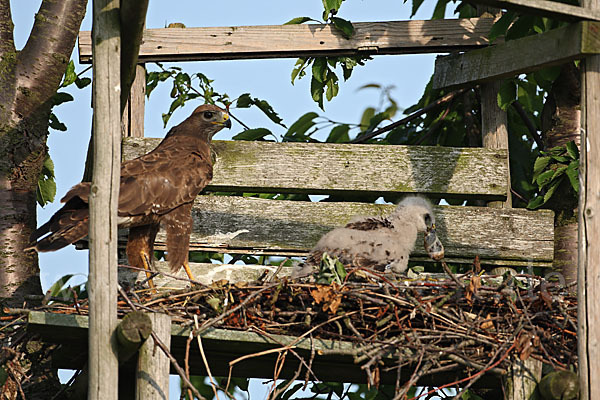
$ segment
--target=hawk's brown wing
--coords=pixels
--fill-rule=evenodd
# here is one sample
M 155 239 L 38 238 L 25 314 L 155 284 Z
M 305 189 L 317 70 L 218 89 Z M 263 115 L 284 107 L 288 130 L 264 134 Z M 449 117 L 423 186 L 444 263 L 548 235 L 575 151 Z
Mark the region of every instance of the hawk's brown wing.
M 167 241 L 167 259 L 172 272 L 177 272 L 181 266 L 188 261 L 188 256 L 190 237 L 192 231 L 193 223 L 191 212 L 193 204 L 191 201 L 176 208 L 165 215 L 162 220 L 166 231 Z
M 199 193 L 210 181 L 212 177 L 212 164 L 210 158 L 210 149 L 208 143 L 200 143 L 187 137 L 179 137 L 175 136 L 167 139 L 155 150 L 139 158 L 123 163 L 121 170 L 121 179 L 119 199 L 119 216 L 138 216 L 154 214 L 164 215 L 184 204 L 192 202 Z

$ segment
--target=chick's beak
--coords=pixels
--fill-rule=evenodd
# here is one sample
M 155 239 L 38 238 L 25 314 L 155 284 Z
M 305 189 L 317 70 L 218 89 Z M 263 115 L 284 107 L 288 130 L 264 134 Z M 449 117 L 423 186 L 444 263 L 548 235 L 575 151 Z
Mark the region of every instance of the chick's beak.
M 437 236 L 435 228 L 435 224 L 431 226 L 433 227 L 427 228 L 424 238 L 424 245 L 425 249 L 430 257 L 436 261 L 441 260 L 444 256 L 444 249 L 443 245 Z

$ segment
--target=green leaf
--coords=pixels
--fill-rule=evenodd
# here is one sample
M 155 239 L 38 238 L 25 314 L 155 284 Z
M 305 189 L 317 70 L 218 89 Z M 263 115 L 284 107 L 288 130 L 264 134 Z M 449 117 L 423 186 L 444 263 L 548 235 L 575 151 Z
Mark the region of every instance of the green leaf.
M 353 36 L 354 32 L 354 28 L 351 22 L 347 20 L 337 17 L 332 17 L 331 20 L 335 28 L 339 30 L 344 38 L 349 39 Z
M 67 129 L 66 125 L 59 121 L 57 117 L 54 113 L 51 113 L 49 119 L 49 127 L 55 130 L 62 131 L 66 131 Z
M 411 18 L 415 16 L 415 15 L 422 4 L 424 0 L 413 0 L 412 5 Z
M 571 161 L 572 160 L 568 157 L 560 155 L 552 155 L 551 158 L 561 163 L 566 163 Z
M 373 116 L 369 121 L 369 125 L 367 131 L 371 131 L 375 129 L 381 122 L 387 119 L 388 119 L 388 115 L 386 112 L 382 112 Z
M 431 19 L 443 19 L 445 16 L 446 7 L 449 0 L 438 0 L 437 4 L 436 5 Z
M 496 21 L 492 27 L 488 36 L 490 43 L 493 43 L 497 37 L 505 35 L 510 25 L 513 21 L 517 15 L 514 11 L 508 11 L 497 21 Z
M 367 130 L 369 128 L 371 119 L 375 114 L 375 110 L 373 107 L 369 107 L 365 109 L 361 118 L 360 127 L 361 131 L 363 132 Z
M 90 84 L 92 81 L 90 78 L 86 77 L 82 78 L 77 78 L 75 81 L 75 85 L 80 89 L 82 89 Z
M 562 181 L 562 179 L 558 179 L 551 184 L 544 196 L 544 199 L 543 204 L 550 200 L 551 196 L 552 197 L 556 190 L 558 188 Z
M 333 71 L 329 71 L 328 76 L 326 83 L 326 97 L 328 101 L 330 101 L 337 95 L 339 91 L 338 80 L 337 76 Z
M 562 175 L 564 175 L 566 170 L 567 170 L 568 166 L 564 165 L 560 165 L 554 170 L 554 174 L 552 176 L 551 180 L 555 180 L 556 179 Z
M 237 108 L 249 108 L 253 103 L 252 99 L 249 93 L 245 93 L 241 95 L 240 95 L 237 100 L 236 105 Z
M 36 196 L 38 204 L 43 207 L 54 200 L 56 193 L 56 185 L 54 171 L 54 166 L 53 162 L 48 154 L 47 154 L 44 160 L 40 174 L 38 178 L 38 183 L 36 191 Z
M 70 85 L 75 82 L 77 78 L 77 74 L 75 72 L 75 66 L 73 60 L 71 60 L 68 65 L 67 67 L 61 87 L 65 87 Z
M 284 137 L 303 136 L 308 129 L 315 125 L 314 119 L 318 117 L 318 114 L 314 112 L 308 112 L 302 116 L 296 121 L 292 124 L 286 133 Z
M 50 296 L 57 297 L 60 293 L 62 289 L 65 285 L 74 275 L 72 274 L 68 274 L 63 276 L 59 279 L 52 285 L 48 291 L 50 292 Z
M 323 101 L 323 93 L 324 83 L 323 83 L 319 81 L 313 76 L 311 80 L 311 95 L 313 99 L 319 106 L 322 110 L 324 110 Z
M 256 128 L 254 129 L 249 129 L 242 132 L 232 137 L 233 141 L 234 140 L 255 141 L 260 139 L 264 139 L 265 136 L 272 135 L 271 131 L 265 128 Z
M 64 92 L 58 92 L 53 95 L 53 96 L 51 100 L 52 104 L 52 107 L 54 107 L 64 103 L 67 102 L 73 101 L 74 99 L 72 95 L 68 93 Z
M 314 79 L 321 83 L 325 83 L 327 76 L 328 69 L 327 64 L 327 59 L 324 57 L 319 57 L 315 59 L 312 68 L 312 75 Z
M 288 21 L 283 24 L 284 25 L 301 24 L 309 21 L 313 21 L 315 20 L 309 17 L 297 17 Z
M 566 173 L 567 176 L 574 190 L 578 193 L 579 191 L 579 173 L 578 175 L 579 169 L 579 162 L 580 161 L 576 160 L 571 162 L 567 168 Z
M 540 173 L 546 168 L 549 163 L 551 159 L 551 157 L 547 156 L 541 156 L 543 157 L 539 157 L 535 160 L 533 174 L 533 182 L 535 182 Z
M 341 5 L 344 0 L 322 0 L 322 1 L 324 8 L 323 16 L 323 20 L 327 20 L 330 14 L 333 15 L 337 14 L 338 11 Z
M 554 174 L 554 171 L 550 170 L 543 171 L 545 172 L 540 173 L 536 180 L 537 185 L 541 188 L 542 187 L 546 185 L 552 178 Z
M 569 156 L 574 160 L 579 160 L 579 151 L 577 146 L 574 141 L 571 141 L 566 144 L 566 149 Z
M 510 79 L 503 82 L 498 92 L 497 98 L 498 106 L 505 112 L 511 104 L 516 100 L 517 86 L 514 79 Z
M 544 204 L 544 200 L 542 196 L 538 196 L 532 199 L 531 199 L 527 205 L 527 208 L 532 210 L 535 209 L 539 208 L 540 206 Z
M 286 125 L 281 121 L 283 121 L 266 100 L 262 100 L 254 97 L 253 101 L 254 105 L 260 109 L 271 121 L 281 126 L 286 128 Z
M 333 128 L 330 133 L 326 141 L 328 143 L 346 143 L 350 141 L 349 134 L 348 135 L 349 130 L 349 126 L 345 124 L 343 125 L 339 125 Z
M 296 78 L 301 79 L 305 74 L 305 70 L 310 63 L 314 60 L 310 57 L 306 58 L 307 57 L 302 57 L 297 59 L 297 61 L 292 71 L 291 76 L 291 82 L 293 85 Z

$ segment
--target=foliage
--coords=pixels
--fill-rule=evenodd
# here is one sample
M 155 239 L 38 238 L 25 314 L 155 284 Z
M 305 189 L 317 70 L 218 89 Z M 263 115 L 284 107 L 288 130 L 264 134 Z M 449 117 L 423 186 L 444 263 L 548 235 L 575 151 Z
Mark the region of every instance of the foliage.
M 163 125 L 166 126 L 174 111 L 183 106 L 186 101 L 202 97 L 207 104 L 214 104 L 218 102 L 228 106 L 230 103 L 228 95 L 219 93 L 215 91 L 212 85 L 213 80 L 211 80 L 203 74 L 198 72 L 191 75 L 185 72 L 179 67 L 173 66 L 166 68 L 160 63 L 155 63 L 161 71 L 147 71 L 146 82 L 146 94 L 148 98 L 159 82 L 163 82 L 172 79 L 172 87 L 170 95 L 173 100 L 170 105 L 168 112 L 162 114 Z M 198 90 L 192 86 L 192 81 L 197 81 Z
M 67 285 L 68 281 L 75 275 L 73 274 L 67 274 L 59 279 L 51 286 L 47 292 L 46 297 L 50 298 L 61 299 L 52 301 L 71 302 L 77 299 L 84 299 L 88 297 L 86 286 L 87 286 L 87 282 L 75 286 Z
M 340 285 L 342 284 L 347 275 L 344 265 L 335 257 L 330 256 L 325 252 L 322 256 L 320 267 L 316 279 L 316 283 L 321 284 L 330 284 L 334 282 Z
M 562 183 L 568 180 L 575 193 L 579 192 L 578 170 L 579 168 L 579 152 L 576 144 L 572 141 L 563 146 L 558 146 L 546 151 L 541 151 L 541 156 L 536 159 L 533 172 L 533 181 L 537 186 L 540 192 L 535 198 L 531 199 L 526 208 L 535 209 L 547 203 Z
M 53 202 L 56 194 L 56 185 L 54 173 L 54 165 L 49 155 L 50 154 L 46 154 L 42 170 L 38 179 L 38 183 L 36 193 L 36 197 L 38 204 L 42 207 L 49 203 Z M 75 71 L 75 66 L 72 59 L 68 65 L 62 82 L 59 88 L 64 88 L 74 84 L 80 89 L 82 89 L 91 83 L 91 79 L 87 77 L 79 77 L 84 73 L 90 69 L 88 68 L 77 74 Z M 54 95 L 51 100 L 53 108 L 67 102 L 75 100 L 72 95 L 66 92 L 57 91 Z M 49 118 L 49 127 L 58 131 L 67 131 L 66 125 L 60 121 L 54 112 L 51 112 Z
M 339 68 L 345 81 L 349 79 L 354 68 L 358 65 L 364 65 L 365 61 L 371 59 L 371 56 L 361 55 L 356 56 L 338 57 L 299 57 L 292 71 L 291 78 L 292 85 L 296 79 L 302 79 L 306 74 L 309 67 L 312 75 L 310 89 L 312 98 L 324 111 L 324 99 L 330 101 L 339 94 L 338 76 L 335 71 Z M 336 16 L 344 0 L 323 0 L 324 11 L 322 17 L 325 22 L 330 22 L 335 29 L 339 31 L 344 38 L 349 39 L 354 35 L 354 27 L 351 22 L 342 18 Z M 311 21 L 317 21 L 309 17 L 296 17 L 284 24 L 300 24 Z

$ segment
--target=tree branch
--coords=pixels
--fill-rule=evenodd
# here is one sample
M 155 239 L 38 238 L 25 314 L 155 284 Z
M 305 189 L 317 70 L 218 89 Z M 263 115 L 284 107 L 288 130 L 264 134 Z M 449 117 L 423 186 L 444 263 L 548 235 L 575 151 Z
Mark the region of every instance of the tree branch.
M 122 44 L 121 51 L 121 113 L 123 113 L 129 94 L 131 86 L 134 80 L 140 45 L 142 39 L 146 16 L 149 0 L 120 0 L 121 9 L 120 11 Z
M 525 111 L 520 103 L 517 100 L 512 103 L 512 105 L 517 112 L 529 131 L 530 135 L 534 140 L 540 150 L 544 150 L 544 144 L 541 137 L 537 131 L 537 129 Z
M 12 21 L 10 5 L 10 0 L 0 0 L 0 61 L 8 53 L 15 53 L 14 40 L 14 36 L 13 34 L 14 26 Z
M 18 56 L 17 75 L 17 99 L 16 108 L 21 115 L 26 118 L 33 112 L 39 112 L 38 107 L 43 104 L 47 104 L 56 91 L 64 74 L 74 47 L 78 32 L 86 10 L 87 0 L 43 0 L 35 19 L 33 29 L 25 46 Z

